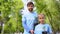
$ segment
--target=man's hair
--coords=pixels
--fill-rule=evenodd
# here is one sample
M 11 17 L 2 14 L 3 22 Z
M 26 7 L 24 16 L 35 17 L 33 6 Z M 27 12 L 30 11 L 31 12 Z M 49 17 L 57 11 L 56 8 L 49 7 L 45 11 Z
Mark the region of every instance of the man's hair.
M 29 2 L 28 1 L 27 6 L 33 5 L 34 6 L 33 2 Z

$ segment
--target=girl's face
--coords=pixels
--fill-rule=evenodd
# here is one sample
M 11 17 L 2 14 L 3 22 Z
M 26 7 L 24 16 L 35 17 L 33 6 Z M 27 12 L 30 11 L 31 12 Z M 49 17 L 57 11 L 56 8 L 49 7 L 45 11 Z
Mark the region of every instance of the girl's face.
M 43 24 L 44 24 L 45 18 L 43 14 L 39 15 L 38 16 L 38 21 Z

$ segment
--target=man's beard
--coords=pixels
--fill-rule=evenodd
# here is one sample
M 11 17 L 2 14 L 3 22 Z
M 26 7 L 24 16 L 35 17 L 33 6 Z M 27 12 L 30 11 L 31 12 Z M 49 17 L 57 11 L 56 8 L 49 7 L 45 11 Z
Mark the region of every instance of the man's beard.
M 30 9 L 28 10 L 32 12 L 33 10 L 34 9 Z

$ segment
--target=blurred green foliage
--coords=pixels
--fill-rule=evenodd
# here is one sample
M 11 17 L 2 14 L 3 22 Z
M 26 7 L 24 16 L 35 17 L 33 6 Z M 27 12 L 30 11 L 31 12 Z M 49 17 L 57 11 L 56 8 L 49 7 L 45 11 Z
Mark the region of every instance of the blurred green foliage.
M 21 11 L 19 10 L 23 8 L 23 4 L 21 0 L 0 0 L 0 7 L 1 17 L 3 18 L 1 18 L 5 25 L 4 28 L 4 33 L 5 33 L 18 32 L 23 32 L 23 29 L 21 20 L 21 16 L 19 12 Z
M 37 4 L 35 4 L 37 8 L 38 13 L 44 13 L 46 16 L 46 21 L 45 19 L 46 23 L 47 23 L 51 25 L 52 26 L 52 30 L 55 31 L 53 32 L 60 31 L 60 9 L 59 11 L 60 7 L 60 0 L 59 1 L 55 0 L 35 0 L 35 3 Z
M 0 0 L 0 12 L 1 16 L 0 17 L 0 21 L 3 21 L 5 25 L 4 28 L 4 33 L 18 32 L 23 32 L 23 30 L 21 18 L 22 18 L 20 12 L 19 11 L 23 8 L 23 4 L 21 0 Z M 59 26 L 60 22 L 60 1 L 52 0 L 33 0 L 35 1 L 35 5 L 37 9 L 35 10 L 39 13 L 37 14 L 42 13 L 44 13 L 46 16 L 46 21 L 45 19 L 46 23 L 47 23 L 51 25 L 53 30 L 53 31 L 57 32 L 55 31 L 60 31 L 60 24 Z

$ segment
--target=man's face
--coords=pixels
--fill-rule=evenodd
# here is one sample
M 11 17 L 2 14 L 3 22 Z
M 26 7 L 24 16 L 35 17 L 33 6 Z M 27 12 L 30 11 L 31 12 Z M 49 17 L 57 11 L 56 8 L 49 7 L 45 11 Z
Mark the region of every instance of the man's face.
M 32 12 L 34 7 L 32 4 L 30 5 L 27 6 L 27 7 L 30 12 Z

